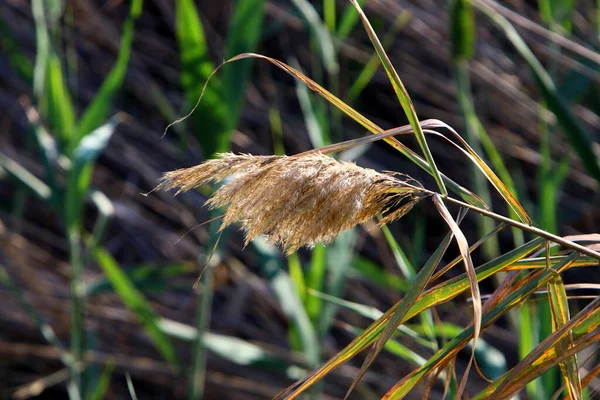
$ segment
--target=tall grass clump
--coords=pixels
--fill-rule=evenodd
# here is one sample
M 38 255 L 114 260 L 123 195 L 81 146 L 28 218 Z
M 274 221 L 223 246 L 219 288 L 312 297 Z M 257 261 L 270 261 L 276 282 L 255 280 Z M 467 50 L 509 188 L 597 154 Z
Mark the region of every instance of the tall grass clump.
M 402 299 L 387 311 L 376 317 L 374 322 L 341 351 L 275 397 L 294 399 L 306 390 L 318 388 L 317 383 L 334 369 L 370 347 L 367 355 L 349 387 L 346 398 L 351 394 L 381 351 L 398 343 L 391 339 L 398 329 L 405 329 L 413 317 L 430 312 L 433 307 L 450 301 L 466 291 L 470 292 L 473 316 L 471 324 L 458 330 L 451 339 L 436 347 L 428 359 L 420 359 L 414 371 L 398 380 L 381 398 L 401 399 L 422 382 L 426 397 L 438 379 L 443 382 L 444 392 L 457 399 L 467 394 L 473 398 L 510 398 L 551 368 L 557 366 L 562 380 L 557 393 L 564 391 L 568 398 L 581 399 L 592 377 L 581 376 L 579 352 L 600 340 L 600 302 L 597 298 L 577 313 L 571 310 L 566 287 L 560 274 L 570 268 L 598 265 L 600 253 L 588 243 L 598 241 L 593 234 L 564 238 L 534 226 L 532 219 L 518 200 L 512 182 L 504 182 L 477 152 L 483 147 L 506 180 L 509 176 L 476 116 L 470 92 L 467 63 L 470 57 L 469 43 L 461 42 L 461 29 L 473 22 L 470 2 L 455 2 L 455 77 L 462 110 L 473 147 L 452 127 L 439 120 L 419 120 L 411 98 L 366 16 L 356 1 L 352 1 L 410 124 L 385 131 L 331 92 L 290 65 L 263 55 L 246 53 L 235 56 L 222 64 L 253 58 L 265 60 L 286 72 L 368 130 L 372 136 L 334 144 L 293 156 L 256 156 L 227 153 L 197 166 L 166 173 L 158 184 L 158 189 L 178 189 L 178 193 L 210 183 L 222 183 L 207 203 L 210 208 L 224 210 L 221 229 L 238 222 L 246 234 L 246 244 L 262 235 L 290 255 L 301 247 L 329 243 L 345 230 L 378 216 L 380 225 L 392 222 L 403 216 L 417 203 L 429 198 L 449 232 L 412 280 Z M 519 363 L 475 390 L 470 372 L 483 331 L 501 317 L 509 316 L 513 309 L 525 306 L 541 292 L 551 311 L 547 337 L 535 344 Z M 399 173 L 383 173 L 331 158 L 326 155 L 379 140 L 385 141 L 432 176 L 437 186 L 433 191 Z M 579 149 L 582 131 L 564 103 L 556 93 L 548 75 L 507 21 L 491 12 L 486 1 L 477 6 L 506 33 L 529 64 L 551 109 L 567 127 L 574 127 L 573 144 Z M 482 195 L 459 185 L 436 167 L 428 142 L 440 138 L 450 146 L 459 149 L 471 164 L 474 185 Z M 459 226 L 468 210 L 487 220 L 479 225 L 480 240 L 471 246 Z M 500 252 L 495 235 L 506 225 L 518 232 L 512 250 Z M 493 211 L 487 201 L 494 190 L 501 196 L 511 213 L 508 217 Z M 434 274 L 453 239 L 457 242 L 460 255 L 444 269 Z M 479 288 L 480 282 L 494 276 L 499 278 L 498 288 L 483 301 Z M 422 156 L 402 144 L 395 136 L 415 134 Z M 470 344 L 471 356 L 460 377 L 457 371 L 457 355 Z M 476 266 L 470 254 L 483 245 L 490 261 Z M 454 278 L 440 281 L 445 271 L 462 261 L 465 271 Z M 591 174 L 595 172 L 597 164 L 588 151 L 581 151 L 580 156 Z M 326 2 L 327 26 L 334 27 L 333 2 Z M 301 275 L 294 263 L 290 263 L 290 274 Z M 348 307 L 365 312 L 359 305 L 340 302 Z M 458 214 L 452 215 L 449 205 L 459 206 Z M 524 233 L 534 238 L 528 242 L 523 241 Z M 305 297 L 315 290 L 302 293 Z

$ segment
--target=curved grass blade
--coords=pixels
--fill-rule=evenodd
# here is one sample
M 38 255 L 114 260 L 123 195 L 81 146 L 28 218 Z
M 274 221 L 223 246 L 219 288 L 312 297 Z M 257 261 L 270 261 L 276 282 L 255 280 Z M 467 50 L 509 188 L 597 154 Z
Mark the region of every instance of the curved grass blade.
M 422 121 L 423 128 L 436 127 L 436 128 L 441 127 L 448 129 L 460 143 L 469 154 L 471 159 L 474 163 L 482 172 L 485 176 L 518 216 L 521 221 L 530 225 L 532 222 L 529 216 L 516 198 L 501 180 L 497 176 L 493 171 L 457 132 L 450 126 L 442 121 L 431 119 L 430 120 Z
M 96 260 L 111 283 L 126 307 L 132 311 L 138 319 L 148 336 L 162 356 L 172 365 L 177 365 L 178 363 L 174 348 L 168 338 L 159 327 L 158 322 L 158 317 L 151 309 L 143 295 L 136 289 L 127 276 L 108 252 L 100 248 L 95 251 Z
M 521 388 L 551 367 L 559 363 L 562 359 L 559 360 L 555 351 L 555 347 L 560 340 L 581 325 L 587 325 L 589 330 L 586 334 L 592 333 L 596 335 L 600 334 L 599 332 L 593 332 L 600 324 L 600 297 L 594 300 L 589 304 L 566 324 L 558 329 L 541 343 L 524 359 L 516 366 L 498 380 L 478 394 L 472 400 L 487 398 L 492 393 L 499 398 L 505 398 Z M 571 356 L 577 346 L 574 346 L 569 348 L 565 354 L 559 355 L 566 358 Z M 576 339 L 579 345 L 586 336 L 582 336 Z M 550 274 L 548 281 L 553 277 Z M 574 253 L 572 257 L 577 256 Z
M 554 332 L 562 326 L 568 323 L 570 317 L 567 297 L 565 288 L 560 275 L 556 275 L 550 281 L 547 286 L 549 297 L 549 302 L 552 314 L 552 326 Z M 578 364 L 576 356 L 572 356 L 559 363 L 560 370 L 570 399 L 577 400 L 582 399 L 582 388 Z M 556 345 L 555 350 L 557 354 L 564 354 L 574 344 L 571 332 L 568 332 L 564 339 L 560 340 Z M 550 267 L 550 261 L 548 256 L 548 267 Z
M 589 134 L 569 109 L 568 105 L 559 93 L 551 77 L 509 21 L 497 12 L 484 0 L 480 0 L 473 3 L 480 10 L 502 31 L 531 69 L 537 84 L 546 102 L 548 109 L 555 114 L 572 147 L 579 156 L 588 173 L 600 182 L 600 164 L 593 150 L 593 143 Z
M 443 241 L 416 276 L 410 288 L 394 312 L 377 340 L 364 361 L 359 372 L 355 377 L 351 385 L 346 394 L 345 398 L 346 400 L 356 385 L 365 374 L 386 343 L 391 337 L 397 328 L 405 318 L 407 314 L 416 301 L 419 296 L 421 296 L 433 272 L 440 262 L 448 247 L 453 236 L 452 234 L 447 234 Z
M 442 199 L 439 195 L 434 195 L 433 200 L 440 214 L 450 228 L 454 235 L 464 262 L 466 274 L 468 278 L 473 301 L 473 309 L 474 317 L 473 322 L 474 330 L 473 337 L 472 354 L 458 388 L 457 398 L 460 398 L 465 388 L 471 365 L 475 357 L 475 348 L 480 335 L 482 315 L 482 310 L 481 297 L 474 267 L 470 254 L 469 246 L 466 238 L 456 222 L 452 218 Z
M 362 334 L 357 337 L 345 348 L 320 367 L 280 393 L 275 399 L 294 399 L 313 384 L 321 379 L 334 369 L 352 358 L 376 340 L 399 305 L 402 300 L 393 306 L 380 318 L 368 327 Z M 421 295 L 401 322 L 405 322 L 427 309 L 450 300 L 465 291 L 469 288 L 468 278 L 464 274 L 430 289 Z M 487 278 L 526 256 L 540 247 L 543 243 L 543 239 L 537 238 L 491 261 L 476 269 L 479 281 Z
M 356 0 L 351 0 L 351 2 L 357 10 L 367 33 L 379 57 L 383 67 L 386 72 L 403 109 L 413 129 L 418 142 L 429 165 L 433 176 L 437 184 L 441 194 L 446 195 L 447 191 L 439 171 L 436 165 L 423 133 L 413 104 L 407 91 L 387 55 L 373 28 Z
M 428 361 L 425 365 L 409 374 L 390 389 L 382 399 L 389 400 L 395 400 L 402 399 L 419 382 L 428 375 L 442 367 L 453 359 L 458 352 L 467 345 L 473 337 L 474 331 L 474 327 L 470 326 L 450 341 L 439 351 L 432 357 Z M 554 266 L 554 270 L 548 270 L 539 275 L 539 279 L 531 280 L 503 298 L 496 297 L 497 303 L 483 315 L 481 328 L 485 328 L 510 309 L 515 306 L 527 300 L 529 295 L 548 282 L 554 274 L 568 267 L 570 262 L 576 258 L 577 254 L 574 251 L 569 258 Z M 490 308 L 486 303 L 486 309 Z
M 434 174 L 433 173 L 427 161 L 393 137 L 397 133 L 393 133 L 394 130 L 385 131 L 334 95 L 299 71 L 280 61 L 264 55 L 253 53 L 242 53 L 225 61 L 214 70 L 208 78 L 201 93 L 195 105 L 189 113 L 173 122 L 166 127 L 165 134 L 170 127 L 188 118 L 196 109 L 200 105 L 210 80 L 223 66 L 236 61 L 251 58 L 256 58 L 265 60 L 271 63 L 290 75 L 304 83 L 307 87 L 321 96 L 331 103 L 370 132 L 376 135 L 386 131 L 387 135 L 375 140 L 383 140 L 404 155 L 412 162 L 430 174 Z M 469 204 L 487 209 L 487 205 L 476 195 L 467 189 L 459 185 L 443 174 L 441 176 L 449 187 Z

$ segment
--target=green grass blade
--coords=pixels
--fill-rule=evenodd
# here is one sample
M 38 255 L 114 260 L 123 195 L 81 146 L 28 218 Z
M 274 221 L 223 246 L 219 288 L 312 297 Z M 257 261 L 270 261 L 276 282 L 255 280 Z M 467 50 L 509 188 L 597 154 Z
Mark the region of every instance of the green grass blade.
M 261 35 L 265 13 L 265 0 L 237 0 L 234 14 L 230 22 L 230 27 L 228 33 L 226 46 L 225 57 L 229 58 L 244 52 L 251 52 L 255 51 L 258 45 Z M 245 96 L 245 87 L 250 73 L 251 65 L 251 60 L 243 60 L 242 62 L 231 65 L 223 73 L 224 90 L 225 100 L 230 111 L 229 118 L 237 122 Z
M 354 248 L 357 238 L 356 230 L 352 229 L 341 233 L 332 244 L 328 246 L 327 257 L 327 270 L 328 274 L 325 281 L 325 291 L 328 295 L 336 297 L 342 296 L 344 285 L 346 281 L 347 273 L 355 256 L 355 252 Z M 334 320 L 335 314 L 337 310 L 337 306 L 332 303 L 323 303 L 317 330 L 320 338 L 325 338 Z
M 527 63 L 532 71 L 537 84 L 546 102 L 548 109 L 556 115 L 558 122 L 567 136 L 568 141 L 574 150 L 579 156 L 588 173 L 596 179 L 600 181 L 600 164 L 593 151 L 593 143 L 589 134 L 569 109 L 568 105 L 558 92 L 554 82 L 542 65 L 529 48 L 525 42 L 507 19 L 496 12 L 486 4 L 477 1 L 475 5 L 505 34 L 506 38 L 510 41 L 521 56 Z
M 339 67 L 336 58 L 336 53 L 330 33 L 312 4 L 307 0 L 290 0 L 296 7 L 306 22 L 312 34 L 312 37 L 315 38 L 319 48 L 324 67 L 331 74 L 337 74 Z
M 351 104 L 358 98 L 364 89 L 371 80 L 379 68 L 380 64 L 377 54 L 374 54 L 363 68 L 359 75 L 353 82 L 347 94 L 347 102 Z M 393 25 L 382 41 L 382 45 L 384 49 L 388 49 L 392 44 L 398 34 L 407 24 L 412 16 L 410 12 L 405 10 L 396 17 Z
M 160 354 L 172 365 L 177 365 L 178 363 L 174 348 L 168 338 L 160 328 L 158 324 L 159 318 L 153 311 L 141 292 L 139 292 L 111 255 L 106 251 L 102 249 L 97 249 L 95 255 L 97 262 L 121 299 L 123 303 L 136 317 Z
M 98 92 L 83 113 L 77 126 L 72 142 L 71 147 L 74 148 L 81 139 L 86 135 L 91 132 L 103 123 L 109 115 L 115 95 L 122 87 L 131 53 L 131 50 L 134 37 L 135 21 L 141 15 L 143 4 L 143 0 L 132 0 L 129 14 L 123 26 L 123 31 L 119 48 L 119 52 L 115 64 L 101 86 Z
M 203 86 L 214 69 L 210 56 L 201 20 L 193 0 L 176 0 L 176 35 L 179 47 L 181 63 L 181 84 L 188 105 L 195 105 L 202 93 Z M 229 147 L 229 134 L 234 125 L 224 98 L 223 85 L 219 79 L 214 78 L 203 94 L 203 100 L 198 106 L 197 112 L 193 114 L 194 130 L 206 157 L 210 157 L 213 153 L 227 151 Z
M 107 394 L 108 390 L 110 386 L 110 382 L 113 371 L 116 366 L 115 362 L 108 362 L 105 367 L 95 388 L 90 394 L 88 398 L 91 400 L 100 400 L 104 399 Z
M 396 329 L 406 317 L 406 316 L 415 303 L 419 296 L 421 296 L 435 269 L 438 265 L 447 249 L 452 239 L 452 235 L 448 234 L 430 258 L 416 276 L 411 287 L 401 301 L 391 317 L 363 363 L 359 372 L 353 381 L 347 393 L 345 398 L 347 398 L 356 385 L 364 375 L 376 357 L 381 351 L 386 343 L 391 337 Z
M 447 191 L 439 171 L 436 165 L 419 122 L 414 106 L 405 87 L 391 63 L 381 43 L 366 16 L 363 12 L 356 0 L 351 0 L 352 4 L 356 7 L 368 35 L 376 51 L 392 85 L 400 103 L 413 129 L 420 147 L 431 169 L 431 173 L 437 184 L 441 194 L 446 195 Z
M 338 26 L 337 36 L 339 40 L 345 40 L 348 36 L 356 26 L 359 21 L 359 15 L 355 9 L 352 5 L 347 5 L 340 20 L 339 27 Z M 358 0 L 359 5 L 362 6 L 366 3 L 366 0 Z
M 65 80 L 61 62 L 59 58 L 56 54 L 52 53 L 48 59 L 47 71 L 45 89 L 45 100 L 43 103 L 47 107 L 43 108 L 51 128 L 56 137 L 58 137 L 62 146 L 69 154 L 72 149 L 71 145 L 71 141 L 74 131 L 76 119 L 75 112 L 69 92 Z
M 73 151 L 72 165 L 68 173 L 68 180 L 65 209 L 66 210 L 65 219 L 68 230 L 77 229 L 79 225 L 85 200 L 91 181 L 93 169 L 93 164 L 97 158 L 107 145 L 118 124 L 118 120 L 114 118 L 109 121 L 84 137 Z
M 547 286 L 549 297 L 549 302 L 552 313 L 552 324 L 553 332 L 558 330 L 570 320 L 570 315 L 568 301 L 566 291 L 560 275 L 556 275 L 549 282 Z M 559 364 L 565 386 L 571 399 L 582 399 L 582 391 L 581 380 L 579 374 L 579 368 L 576 355 L 568 358 Z M 565 353 L 569 347 L 573 347 L 573 340 L 572 336 L 569 332 L 564 339 L 558 342 L 555 351 L 559 354 Z

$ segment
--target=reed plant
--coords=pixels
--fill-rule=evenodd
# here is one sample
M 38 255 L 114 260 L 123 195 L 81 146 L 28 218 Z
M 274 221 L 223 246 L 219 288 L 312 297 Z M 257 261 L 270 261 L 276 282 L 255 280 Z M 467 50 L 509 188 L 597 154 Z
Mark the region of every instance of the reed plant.
M 420 382 L 426 382 L 425 394 L 429 392 L 437 377 L 443 377 L 445 392 L 458 399 L 469 390 L 469 374 L 481 334 L 489 325 L 515 308 L 525 304 L 542 291 L 551 313 L 550 334 L 517 364 L 476 393 L 468 393 L 473 398 L 511 398 L 533 380 L 555 366 L 559 367 L 562 378 L 557 394 L 563 391 L 568 398 L 580 399 L 593 376 L 581 377 L 577 354 L 600 338 L 600 302 L 597 298 L 582 310 L 571 313 L 561 273 L 570 268 L 597 265 L 600 257 L 596 249 L 597 235 L 564 238 L 534 226 L 531 219 L 509 186 L 502 181 L 470 145 L 449 125 L 437 120 L 419 121 L 412 101 L 369 21 L 357 1 L 352 1 L 410 124 L 406 126 L 384 131 L 357 111 L 297 69 L 285 63 L 259 54 L 247 53 L 236 56 L 223 63 L 213 73 L 226 64 L 252 58 L 266 60 L 288 73 L 370 131 L 374 136 L 337 143 L 293 156 L 261 156 L 225 154 L 196 166 L 166 173 L 157 189 L 178 189 L 178 193 L 212 182 L 224 182 L 207 203 L 210 208 L 224 210 L 221 230 L 234 223 L 239 223 L 246 234 L 246 245 L 261 235 L 290 254 L 302 247 L 329 243 L 343 231 L 378 216 L 380 226 L 401 218 L 418 202 L 430 199 L 449 228 L 449 232 L 431 257 L 422 267 L 402 299 L 353 340 L 350 345 L 275 397 L 293 399 L 312 387 L 334 369 L 368 348 L 368 353 L 346 394 L 347 399 L 397 329 L 430 308 L 449 301 L 465 291 L 470 290 L 473 309 L 473 321 L 410 374 L 402 378 L 381 398 L 402 399 Z M 383 173 L 331 158 L 326 155 L 378 140 L 384 140 L 430 174 L 437 184 L 436 190 L 427 189 L 412 179 L 399 173 Z M 438 169 L 428 145 L 427 136 L 441 138 L 462 152 L 484 180 L 476 180 L 476 186 L 488 194 L 481 197 L 456 183 Z M 495 240 L 495 236 L 505 225 L 536 238 L 499 255 L 497 244 L 487 247 L 492 260 L 475 268 L 470 252 Z M 469 98 L 465 64 L 470 52 L 457 38 L 455 72 L 459 92 L 464 94 L 461 104 L 468 121 L 467 128 L 474 136 L 482 133 Z M 562 101 L 547 82 L 547 74 L 523 42 L 515 39 L 515 44 L 528 60 L 555 112 L 565 118 L 558 118 L 575 129 L 580 129 L 570 117 Z M 466 211 L 472 211 L 493 222 L 481 225 L 481 240 L 470 246 L 459 225 Z M 486 179 L 505 201 L 512 213 L 507 217 L 493 212 L 482 198 L 490 199 Z M 455 30 L 467 29 L 472 22 L 471 3 L 456 1 L 455 6 Z M 503 274 L 499 287 L 483 302 L 478 285 L 483 279 Z M 438 266 L 452 239 L 456 240 L 461 256 L 437 273 Z M 456 378 L 456 357 L 469 343 L 473 352 L 461 378 Z M 424 158 L 409 149 L 394 137 L 403 134 L 415 134 Z M 487 2 L 479 2 L 476 6 L 507 32 L 512 28 L 502 17 L 491 12 Z M 444 272 L 461 261 L 465 264 L 465 272 L 454 279 L 438 282 Z M 592 173 L 596 169 L 597 161 L 585 152 L 581 155 Z M 448 207 L 451 203 L 459 206 L 458 214 L 453 217 Z M 327 25 L 335 25 L 328 5 Z M 448 194 L 448 188 L 463 199 Z

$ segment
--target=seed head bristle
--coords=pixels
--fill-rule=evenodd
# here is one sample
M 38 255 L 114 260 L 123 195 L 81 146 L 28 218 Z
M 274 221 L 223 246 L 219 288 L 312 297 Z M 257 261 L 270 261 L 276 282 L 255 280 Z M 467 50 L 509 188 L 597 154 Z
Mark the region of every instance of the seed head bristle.
M 347 162 L 339 162 L 320 153 L 297 156 L 256 156 L 227 153 L 194 167 L 165 173 L 157 188 L 163 190 L 178 188 L 178 193 L 186 191 L 211 181 L 218 182 L 230 178 L 207 202 L 210 208 L 226 207 L 221 229 L 233 223 L 239 222 L 245 232 L 246 244 L 258 235 L 265 235 L 271 242 L 281 245 L 289 255 L 302 246 L 313 246 L 318 243 L 329 243 L 341 232 L 367 220 L 379 213 L 383 214 L 382 224 L 401 218 L 419 201 L 422 188 L 419 183 L 403 175 L 392 173 L 382 173 Z

